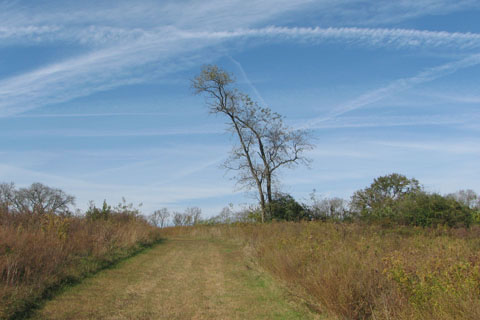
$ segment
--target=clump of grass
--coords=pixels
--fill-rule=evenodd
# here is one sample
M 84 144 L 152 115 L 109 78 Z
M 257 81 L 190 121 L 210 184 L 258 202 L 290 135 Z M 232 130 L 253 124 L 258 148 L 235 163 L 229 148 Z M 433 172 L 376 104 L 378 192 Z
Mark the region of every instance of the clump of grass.
M 286 284 L 297 295 L 301 297 L 317 312 L 341 319 L 480 319 L 480 230 L 477 226 L 470 229 L 425 229 L 413 227 L 385 227 L 361 224 L 331 223 L 314 222 L 294 223 L 285 222 L 262 225 L 208 226 L 166 230 L 171 235 L 192 235 L 198 237 L 210 237 L 242 240 L 253 254 L 260 265 Z
M 94 220 L 83 217 L 63 217 L 51 214 L 42 215 L 19 213 L 12 214 L 2 210 L 0 218 L 0 318 L 18 317 L 26 313 L 33 307 L 54 288 L 58 288 L 63 284 L 77 281 L 83 277 L 107 266 L 118 260 L 126 257 L 144 247 L 153 244 L 161 238 L 158 229 L 151 226 L 140 217 L 122 215 L 121 213 L 114 214 L 107 219 Z

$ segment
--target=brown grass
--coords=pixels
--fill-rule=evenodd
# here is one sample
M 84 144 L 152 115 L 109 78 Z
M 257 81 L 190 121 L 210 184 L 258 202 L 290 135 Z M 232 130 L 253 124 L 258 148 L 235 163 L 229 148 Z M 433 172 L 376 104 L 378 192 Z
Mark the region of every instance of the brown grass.
M 91 221 L 81 217 L 61 217 L 53 215 L 45 215 L 9 214 L 5 212 L 0 212 L 0 318 L 22 317 L 44 297 L 63 284 L 77 281 L 87 275 L 105 267 L 120 259 L 128 256 L 142 248 L 159 240 L 159 231 L 147 224 L 143 219 L 118 215 L 106 220 Z
M 213 226 L 188 227 L 167 229 L 165 234 L 171 236 L 183 234 L 195 237 L 209 237 L 240 240 L 249 248 L 260 265 L 286 284 L 292 292 L 305 300 L 314 311 L 341 319 L 480 319 L 480 229 L 476 227 L 469 230 L 461 229 L 441 229 L 427 230 L 407 227 L 389 228 L 357 224 L 312 223 L 278 223 L 263 225 Z

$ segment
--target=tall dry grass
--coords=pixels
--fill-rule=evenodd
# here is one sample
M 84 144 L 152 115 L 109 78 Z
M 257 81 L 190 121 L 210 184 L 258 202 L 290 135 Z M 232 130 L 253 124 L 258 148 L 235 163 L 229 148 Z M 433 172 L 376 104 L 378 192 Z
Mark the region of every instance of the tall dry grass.
M 65 283 L 77 281 L 89 274 L 111 265 L 115 261 L 126 257 L 144 247 L 152 244 L 160 239 L 159 230 L 146 223 L 143 219 L 119 214 L 113 216 L 107 220 L 97 220 L 93 221 L 82 217 L 62 217 L 54 215 L 11 214 L 0 211 L 0 318 L 5 319 L 23 316 L 44 297 Z
M 243 242 L 261 266 L 286 284 L 294 294 L 300 297 L 313 309 L 336 319 L 480 319 L 480 229 L 424 229 L 407 227 L 387 228 L 369 225 L 310 222 L 306 223 L 277 223 L 262 225 L 208 226 L 185 228 L 173 228 L 166 230 L 166 236 L 212 237 L 219 239 L 235 239 Z

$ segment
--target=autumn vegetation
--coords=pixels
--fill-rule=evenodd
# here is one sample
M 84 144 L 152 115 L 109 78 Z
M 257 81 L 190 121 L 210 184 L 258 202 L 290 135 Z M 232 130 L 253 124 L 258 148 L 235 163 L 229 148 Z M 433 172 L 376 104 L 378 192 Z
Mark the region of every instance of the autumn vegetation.
M 427 192 L 416 179 L 397 174 L 391 174 L 377 178 L 368 186 L 354 193 L 350 200 L 318 197 L 314 191 L 308 200 L 300 202 L 288 194 L 276 193 L 263 209 L 258 204 L 236 211 L 232 206 L 226 207 L 216 216 L 204 219 L 198 207 L 187 208 L 184 212 L 171 212 L 166 208 L 156 210 L 146 219 L 138 209 L 125 201 L 113 207 L 104 202 L 100 208 L 92 202 L 86 212 L 70 212 L 74 198 L 57 189 L 38 184 L 18 189 L 12 184 L 0 184 L 0 273 L 2 284 L 0 288 L 0 318 L 16 318 L 25 316 L 44 299 L 68 283 L 76 282 L 160 240 L 160 234 L 166 238 L 184 237 L 233 241 L 243 246 L 243 250 L 260 269 L 269 273 L 287 288 L 292 297 L 328 319 L 480 319 L 480 204 L 477 194 L 471 190 L 462 190 L 453 194 L 443 195 Z
M 0 318 L 21 318 L 38 305 L 42 299 L 59 290 L 64 284 L 76 282 L 89 275 L 137 252 L 143 248 L 159 241 L 160 237 L 158 229 L 147 223 L 133 206 L 124 202 L 114 207 L 104 204 L 102 208 L 98 208 L 92 203 L 87 212 L 74 214 L 68 210 L 74 199 L 57 189 L 50 188 L 41 184 L 34 184 L 28 188 L 16 189 L 12 184 L 1 184 L 0 198 Z
M 251 208 L 237 213 L 227 207 L 218 215 L 197 226 L 168 228 L 163 231 L 166 237 L 181 236 L 239 242 L 260 268 L 270 273 L 288 288 L 294 297 L 308 305 L 310 309 L 330 319 L 480 319 L 480 313 L 480 209 L 478 197 L 472 190 L 462 190 L 454 194 L 444 195 L 427 192 L 416 179 L 397 174 L 393 174 L 376 178 L 371 185 L 354 193 L 350 201 L 337 198 L 320 198 L 313 193 L 309 203 L 301 204 L 289 195 L 279 194 L 271 203 L 269 224 L 250 223 L 260 219 L 259 209 Z
M 176 237 L 207 238 L 226 241 L 235 241 L 243 244 L 247 253 L 257 262 L 260 268 L 270 273 L 289 290 L 294 298 L 328 319 L 480 319 L 480 226 L 474 226 L 468 229 L 443 227 L 429 228 L 402 226 L 389 227 L 358 222 L 346 223 L 315 221 L 303 222 L 278 222 L 263 224 L 200 225 L 192 227 L 171 227 L 164 231 L 166 237 Z
M 354 193 L 349 200 L 337 198 L 319 198 L 313 192 L 310 201 L 299 202 L 290 195 L 276 191 L 277 168 L 290 168 L 299 164 L 308 164 L 307 151 L 313 148 L 308 131 L 284 125 L 281 116 L 265 106 L 260 106 L 236 87 L 233 75 L 215 65 L 207 65 L 191 82 L 196 94 L 202 94 L 211 113 L 220 115 L 227 120 L 227 128 L 236 141 L 225 164 L 226 169 L 235 171 L 237 184 L 253 192 L 259 201 L 259 205 L 235 212 L 231 207 L 225 207 L 219 215 L 196 223 L 204 226 L 174 228 L 164 231 L 174 235 L 178 233 L 190 236 L 207 236 L 227 240 L 233 238 L 244 243 L 261 266 L 281 280 L 297 295 L 316 311 L 337 319 L 480 319 L 480 239 L 480 203 L 477 195 L 470 189 L 447 195 L 429 192 L 416 179 L 395 173 L 376 178 L 370 185 Z

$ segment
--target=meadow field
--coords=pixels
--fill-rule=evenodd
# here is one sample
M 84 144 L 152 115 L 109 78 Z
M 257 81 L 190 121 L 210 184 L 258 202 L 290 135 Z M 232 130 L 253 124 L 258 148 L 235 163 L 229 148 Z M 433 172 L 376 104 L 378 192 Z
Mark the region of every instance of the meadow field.
M 478 196 L 472 191 L 443 196 L 424 192 L 415 180 L 393 174 L 375 180 L 371 187 L 357 191 L 348 207 L 343 199 L 313 199 L 311 205 L 299 204 L 292 196 L 284 195 L 270 203 L 268 221 L 262 224 L 257 207 L 237 212 L 226 206 L 219 215 L 203 219 L 199 207 L 188 208 L 182 213 L 161 209 L 146 217 L 132 204 L 125 201 L 113 207 L 104 202 L 100 208 L 92 202 L 86 211 L 72 213 L 68 205 L 74 199 L 62 191 L 39 184 L 16 190 L 13 184 L 2 184 L 3 196 L 0 209 L 0 319 L 206 319 L 409 319 L 480 319 L 480 234 Z M 395 195 L 396 180 L 406 181 L 406 192 Z M 387 185 L 385 192 L 376 185 Z M 153 248 L 138 256 L 147 247 Z
M 0 0 L 0 319 L 117 320 L 480 320 L 480 0 L 294 0 L 135 0 L 38 1 Z
M 244 245 L 244 252 L 252 257 L 261 269 L 266 271 L 288 288 L 289 292 L 312 310 L 326 319 L 480 319 L 480 227 L 454 229 L 443 227 L 428 229 L 416 227 L 386 227 L 356 223 L 310 222 L 279 222 L 281 223 L 223 225 L 168 228 L 162 231 L 165 238 L 182 236 L 194 239 L 220 239 L 227 242 L 236 241 Z
M 480 319 L 480 227 L 476 225 L 469 228 L 394 226 L 384 226 L 375 224 L 320 221 L 301 222 L 241 223 L 168 227 L 163 229 L 152 227 L 143 218 L 117 213 L 106 219 L 49 215 L 31 216 L 2 213 L 0 227 L 0 271 L 2 283 L 1 291 L 0 318 L 15 319 L 28 317 L 66 319 L 72 310 L 77 310 L 79 319 L 90 319 L 96 311 L 107 315 L 115 311 L 119 317 L 155 319 L 159 315 L 183 319 L 193 316 L 203 320 L 215 315 L 240 319 L 246 315 L 268 320 L 273 315 L 296 319 Z M 117 306 L 119 298 L 128 293 L 125 299 L 132 306 L 123 310 Z M 111 272 L 102 270 L 126 258 L 128 262 Z M 150 245 L 156 245 L 140 257 L 128 258 Z M 100 287 L 112 287 L 100 295 L 106 300 L 97 298 Z M 184 302 L 187 298 L 198 303 L 188 309 Z M 160 301 L 168 302 L 168 308 L 160 308 Z M 262 306 L 254 309 L 245 306 L 258 303 Z

